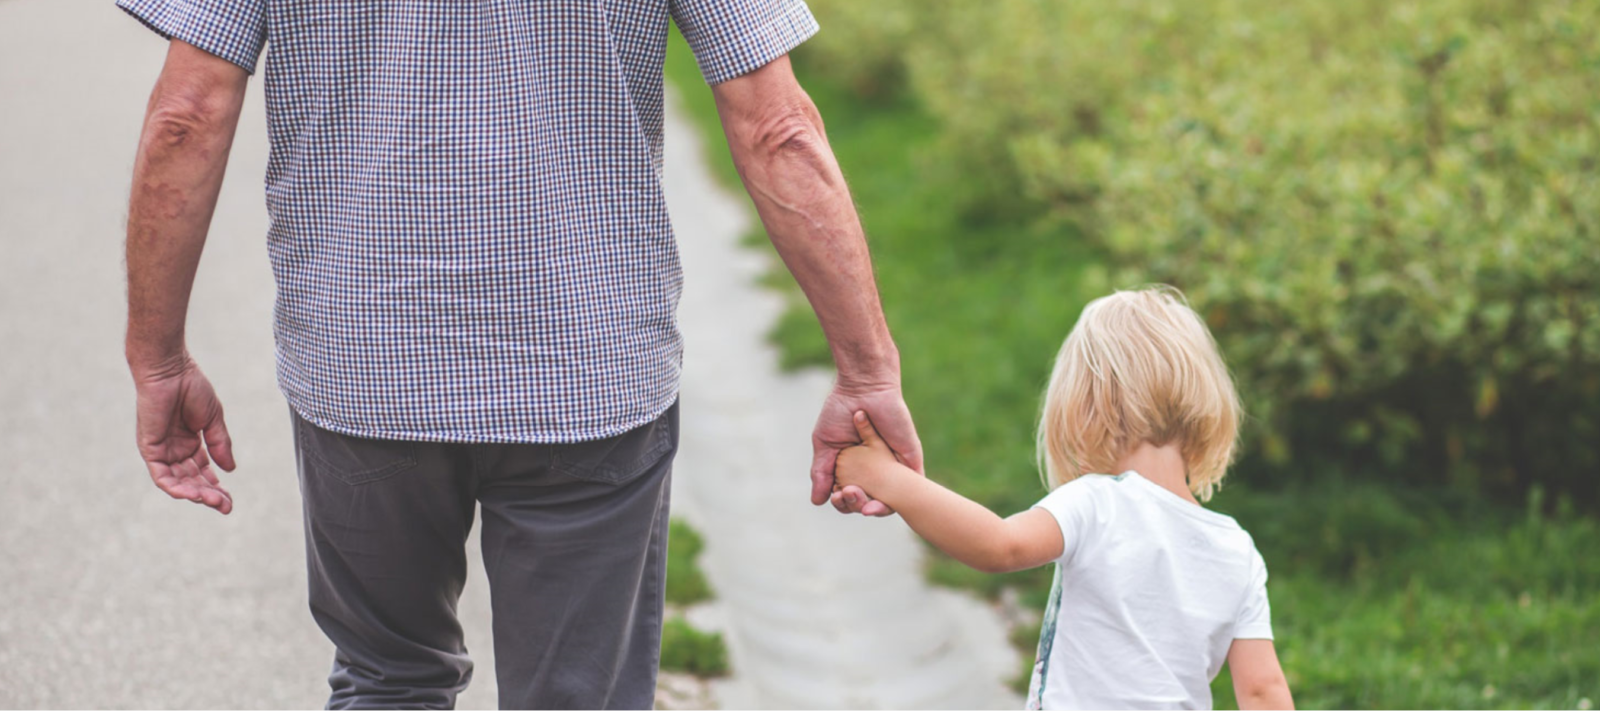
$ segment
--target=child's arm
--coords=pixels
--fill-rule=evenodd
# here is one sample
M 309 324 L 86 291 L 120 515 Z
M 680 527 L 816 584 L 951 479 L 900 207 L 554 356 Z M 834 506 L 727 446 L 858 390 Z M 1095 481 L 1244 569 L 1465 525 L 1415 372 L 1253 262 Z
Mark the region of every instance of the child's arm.
M 1065 548 L 1061 530 L 1052 513 L 1036 508 L 1003 519 L 979 504 L 941 486 L 899 463 L 890 449 L 879 436 L 864 413 L 858 412 L 853 416 L 863 443 L 840 452 L 836 470 L 837 485 L 859 485 L 868 495 L 892 507 L 923 538 L 957 560 L 982 572 L 1001 573 L 1037 567 L 1058 559 Z
M 1276 653 L 1273 641 L 1269 639 L 1235 639 L 1231 645 L 1227 660 L 1240 709 L 1294 709 L 1292 697 Z

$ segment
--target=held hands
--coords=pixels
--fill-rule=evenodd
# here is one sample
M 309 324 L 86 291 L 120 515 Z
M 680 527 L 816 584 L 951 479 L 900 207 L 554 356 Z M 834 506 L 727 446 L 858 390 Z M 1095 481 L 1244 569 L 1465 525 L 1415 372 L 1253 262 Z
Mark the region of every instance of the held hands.
M 840 452 L 861 442 L 861 435 L 853 421 L 855 412 L 865 412 L 873 423 L 882 428 L 880 440 L 909 468 L 920 473 L 923 466 L 921 446 L 910 413 L 903 400 L 897 384 L 874 389 L 861 389 L 842 385 L 836 387 L 825 402 L 813 435 L 814 458 L 811 473 L 813 483 L 812 502 L 817 505 L 830 501 L 840 513 L 860 513 L 871 516 L 888 516 L 894 512 L 886 505 L 870 499 L 858 486 L 835 486 L 835 464 Z
M 837 487 L 859 488 L 869 495 L 873 492 L 880 491 L 887 478 L 901 474 L 913 473 L 898 460 L 894 452 L 875 429 L 868 415 L 861 410 L 853 414 L 853 421 L 862 443 L 839 452 L 835 473 Z
M 134 367 L 134 376 L 137 392 L 137 441 L 140 453 L 156 486 L 173 498 L 194 501 L 228 515 L 232 508 L 231 495 L 221 486 L 211 462 L 230 472 L 235 466 L 229 434 L 223 419 L 222 408 L 211 385 L 195 363 L 186 355 L 170 367 L 145 369 Z

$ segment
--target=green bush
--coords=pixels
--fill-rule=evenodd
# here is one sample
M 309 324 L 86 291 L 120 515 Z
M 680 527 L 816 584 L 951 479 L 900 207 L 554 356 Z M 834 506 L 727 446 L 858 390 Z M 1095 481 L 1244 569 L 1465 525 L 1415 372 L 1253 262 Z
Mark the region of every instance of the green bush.
M 908 2 L 873 3 L 856 0 L 814 0 L 809 3 L 823 25 L 823 30 L 808 41 L 804 57 L 813 71 L 827 75 L 833 83 L 850 88 L 858 97 L 875 97 L 897 93 L 905 80 L 904 46 L 913 39 L 923 14 L 915 4 Z
M 1106 285 L 1164 282 L 1181 286 L 1211 323 L 1236 374 L 1250 413 L 1247 469 L 1295 475 L 1290 457 L 1342 469 L 1445 483 L 1467 490 L 1518 494 L 1537 480 L 1600 503 L 1600 220 L 1600 4 L 1576 1 L 1443 0 L 1427 3 L 1224 0 L 1139 0 L 1117 3 L 998 0 L 922 6 L 922 24 L 897 46 L 918 98 L 938 119 L 971 182 L 968 198 L 977 211 L 1022 211 L 1049 225 L 1073 224 L 1111 257 Z M 861 22 L 864 13 L 892 19 L 909 0 L 851 5 L 837 0 L 818 9 L 842 13 L 836 24 Z

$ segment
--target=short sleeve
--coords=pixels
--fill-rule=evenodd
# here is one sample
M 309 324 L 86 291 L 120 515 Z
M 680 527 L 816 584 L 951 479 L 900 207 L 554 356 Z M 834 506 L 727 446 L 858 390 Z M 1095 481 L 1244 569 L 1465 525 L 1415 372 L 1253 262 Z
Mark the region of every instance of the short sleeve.
M 1238 614 L 1233 635 L 1234 639 L 1273 639 L 1270 617 L 1270 607 L 1266 585 L 1268 577 L 1266 567 L 1259 553 L 1254 553 L 1251 569 L 1251 578 Z
M 715 85 L 749 73 L 790 52 L 818 31 L 818 25 L 804 0 L 671 0 L 671 15 L 694 53 L 707 84 Z
M 1086 476 L 1059 486 L 1033 507 L 1045 510 L 1052 514 L 1060 527 L 1064 545 L 1063 552 L 1057 562 L 1068 563 L 1092 532 L 1097 491 L 1096 483 Z
M 177 39 L 237 65 L 253 74 L 259 57 L 267 41 L 266 0 L 117 0 L 116 5 L 166 39 Z

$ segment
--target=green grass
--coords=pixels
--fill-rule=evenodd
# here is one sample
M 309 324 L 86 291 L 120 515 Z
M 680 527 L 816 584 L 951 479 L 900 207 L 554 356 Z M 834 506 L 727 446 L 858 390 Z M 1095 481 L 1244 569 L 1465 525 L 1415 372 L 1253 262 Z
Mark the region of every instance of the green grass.
M 704 632 L 696 629 L 681 617 L 673 617 L 663 625 L 661 665 L 662 670 L 686 673 L 702 677 L 718 677 L 728 675 L 729 669 L 726 646 L 720 633 Z
M 703 677 L 722 676 L 728 674 L 728 654 L 721 634 L 696 630 L 680 613 L 669 616 L 663 627 L 661 646 L 661 666 L 664 670 L 681 672 Z M 684 521 L 673 519 L 669 524 L 668 564 L 665 598 L 669 606 L 680 608 L 711 600 L 715 596 L 697 562 L 705 544 L 699 534 Z
M 1312 460 L 1286 465 L 1315 475 L 1283 486 L 1266 470 L 1230 483 L 1212 503 L 1251 530 L 1272 572 L 1270 587 L 1280 654 L 1301 707 L 1573 707 L 1600 700 L 1600 524 L 1536 496 L 1527 511 L 1434 489 L 1352 482 Z M 905 391 L 924 443 L 930 476 L 1006 515 L 1025 508 L 1043 494 L 1033 463 L 1033 434 L 1038 398 L 1055 352 L 1085 302 L 1110 288 L 1106 268 L 1071 227 L 1050 231 L 1035 226 L 1036 206 L 972 203 L 984 176 L 960 174 L 943 156 L 941 128 L 913 103 L 892 94 L 866 101 L 810 72 L 801 60 L 797 71 L 826 118 L 829 140 L 851 184 L 870 240 L 887 317 L 900 347 Z M 765 280 L 790 298 L 792 306 L 772 332 L 788 367 L 828 364 L 828 351 L 813 317 L 788 276 L 778 269 Z M 674 36 L 667 73 L 707 138 L 713 163 L 724 178 L 737 185 L 710 97 L 682 41 Z M 1015 585 L 1027 606 L 1042 607 L 1049 583 L 1049 570 L 989 577 L 934 555 L 930 579 L 990 595 Z M 1234 706 L 1226 670 L 1213 687 L 1219 709 Z M 1018 631 L 1013 638 L 1025 655 L 1032 655 L 1037 632 Z
M 1303 704 L 1308 707 L 1572 707 L 1600 697 L 1600 609 L 1594 594 L 1600 586 L 1600 524 L 1560 504 L 1549 514 L 1536 494 L 1527 513 L 1517 516 L 1482 510 L 1473 512 L 1476 521 L 1447 518 L 1444 511 L 1404 509 L 1410 522 L 1397 528 L 1399 520 L 1381 515 L 1363 527 L 1346 522 L 1325 528 L 1314 525 L 1310 497 L 1299 497 L 1296 511 L 1272 516 L 1303 524 L 1301 534 L 1278 531 L 1284 540 L 1268 561 L 1280 571 L 1271 586 L 1283 662 Z M 1327 555 L 1326 539 L 1349 541 L 1351 536 L 1369 536 L 1372 528 L 1391 531 L 1395 544 L 1369 547 L 1347 543 L 1360 553 L 1348 557 Z M 1265 513 L 1274 502 L 1266 501 L 1240 519 L 1270 551 L 1273 530 Z M 1383 505 L 1379 490 L 1364 490 L 1353 497 Z
M 672 605 L 687 606 L 712 599 L 714 595 L 697 560 L 703 549 L 703 541 L 697 532 L 683 521 L 674 519 L 669 523 L 669 539 L 666 590 L 666 601 Z

